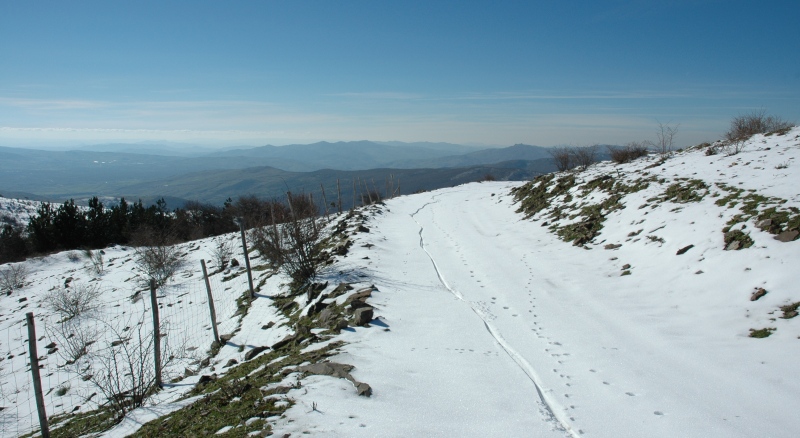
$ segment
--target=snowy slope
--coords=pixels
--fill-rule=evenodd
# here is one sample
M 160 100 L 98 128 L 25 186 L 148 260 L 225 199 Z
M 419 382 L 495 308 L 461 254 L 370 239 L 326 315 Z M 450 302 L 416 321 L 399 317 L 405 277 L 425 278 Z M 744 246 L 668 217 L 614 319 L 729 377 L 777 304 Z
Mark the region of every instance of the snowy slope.
M 6 224 L 24 226 L 28 223 L 31 217 L 36 215 L 37 210 L 42 203 L 39 201 L 24 200 L 0 197 L 0 226 Z
M 576 176 L 586 182 L 608 172 L 628 181 L 652 175 L 665 180 L 623 199 L 626 208 L 609 213 L 600 235 L 585 247 L 568 245 L 539 222 L 522 219 L 505 183 L 475 184 L 395 199 L 369 221 L 370 233 L 361 236 L 349 261 L 351 269 L 369 273 L 380 293 L 373 295 L 381 324 L 345 334 L 349 344 L 336 360 L 355 365 L 354 377 L 373 386 L 375 394 L 368 401 L 344 390 L 344 383 L 322 379 L 305 386 L 304 394 L 276 429 L 276 434 L 309 431 L 316 436 L 699 436 L 794 436 L 799 423 L 800 385 L 793 377 L 800 344 L 800 318 L 781 319 L 779 306 L 799 301 L 797 264 L 800 256 L 799 241 L 784 243 L 746 222 L 755 246 L 740 251 L 725 251 L 722 229 L 738 209 L 718 206 L 712 192 L 698 203 L 661 202 L 644 210 L 637 207 L 662 194 L 678 178 L 702 178 L 713 189 L 716 181 L 788 200 L 784 207 L 800 207 L 798 160 L 800 149 L 797 128 L 784 137 L 755 138 L 746 151 L 735 156 L 705 155 L 703 149 L 679 153 L 654 168 L 658 156 L 620 167 L 606 162 Z M 749 338 L 749 329 L 777 328 L 767 339 Z M 765 288 L 769 294 L 755 302 L 749 300 L 755 288 Z M 675 252 L 691 244 L 695 246 L 680 256 Z M 616 250 L 604 249 L 609 243 L 623 245 Z M 626 263 L 632 275 L 620 276 Z
M 280 398 L 285 413 L 263 417 L 275 436 L 516 436 L 791 437 L 799 425 L 800 385 L 794 377 L 800 344 L 800 320 L 780 308 L 800 301 L 799 240 L 781 242 L 774 237 L 790 228 L 800 206 L 800 128 L 781 136 L 755 136 L 742 153 L 706 155 L 706 147 L 676 153 L 667 158 L 652 156 L 624 165 L 601 163 L 580 172 L 554 175 L 527 185 L 503 182 L 477 183 L 387 200 L 386 205 L 368 207 L 352 218 L 335 218 L 353 244 L 317 281 L 329 283 L 317 300 L 330 305 L 344 303 L 348 295 L 327 299 L 342 280 L 358 289 L 371 285 L 375 318 L 365 327 L 352 325 L 334 336 L 320 329 L 302 343 L 303 352 L 322 348 L 334 341 L 345 341 L 328 360 L 353 366 L 351 377 L 372 387 L 372 397 L 360 397 L 347 379 L 301 373 L 292 363 L 278 374 L 291 384 Z M 185 338 L 198 354 L 173 364 L 174 373 L 190 367 L 195 374 L 165 389 L 145 408 L 136 411 L 106 436 L 124 436 L 137 430 L 144 422 L 180 409 L 198 399 L 182 400 L 202 375 L 224 374 L 231 358 L 242 364 L 253 347 L 273 345 L 295 329 L 274 305 L 286 291 L 286 280 L 254 259 L 259 296 L 241 319 L 234 302 L 247 288 L 241 269 L 212 275 L 213 290 L 232 289 L 219 299 L 218 318 L 233 336 L 209 363 L 198 364 L 210 343 L 206 304 L 198 267 L 200 257 L 209 260 L 213 239 L 182 245 L 190 262 L 159 299 L 175 330 L 168 336 Z M 102 282 L 108 292 L 103 312 L 112 318 L 147 310 L 146 299 L 132 304 L 134 270 L 128 248 L 106 249 L 107 270 L 98 280 L 65 253 L 25 262 L 31 273 L 25 287 L 0 298 L 1 395 L 0 436 L 15 436 L 33 428 L 36 422 L 25 353 L 24 312 L 33 310 L 44 325 L 57 319 L 42 304 L 43 293 L 73 276 L 75 282 Z M 91 409 L 79 396 L 91 390 L 79 377 L 47 368 L 51 376 L 45 392 L 71 382 L 66 396 L 47 395 L 55 412 Z M 534 194 L 537 184 L 546 189 L 536 210 L 510 192 Z M 254 419 L 217 425 L 220 431 L 243 435 Z M 762 217 L 769 208 L 784 215 L 765 226 Z M 774 328 L 767 338 L 750 338 L 751 329 Z M 297 315 L 311 312 L 301 295 Z M 726 243 L 726 234 L 753 245 Z M 38 341 L 41 355 L 50 339 L 43 335 Z M 45 360 L 47 366 L 61 362 L 54 353 Z M 759 288 L 767 295 L 750 301 Z

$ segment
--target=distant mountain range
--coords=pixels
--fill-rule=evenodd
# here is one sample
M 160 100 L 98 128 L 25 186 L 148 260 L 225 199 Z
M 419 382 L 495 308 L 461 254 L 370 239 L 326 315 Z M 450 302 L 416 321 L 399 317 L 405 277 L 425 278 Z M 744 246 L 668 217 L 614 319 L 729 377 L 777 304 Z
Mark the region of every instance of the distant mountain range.
M 380 182 L 392 174 L 401 179 L 404 193 L 438 188 L 475 180 L 489 174 L 501 180 L 519 180 L 555 170 L 547 148 L 520 144 L 503 148 L 485 148 L 445 143 L 413 143 L 356 141 L 335 143 L 321 142 L 305 145 L 267 146 L 216 151 L 200 156 L 180 156 L 166 144 L 163 154 L 129 153 L 136 150 L 159 151 L 157 144 L 108 144 L 83 147 L 79 150 L 53 151 L 0 147 L 0 193 L 26 193 L 34 197 L 58 200 L 96 196 L 126 196 L 130 198 L 168 196 L 175 202 L 188 199 L 220 204 L 228 197 L 250 194 L 270 197 L 294 190 L 316 191 L 322 183 L 328 190 L 334 187 L 337 179 L 344 182 L 357 179 Z

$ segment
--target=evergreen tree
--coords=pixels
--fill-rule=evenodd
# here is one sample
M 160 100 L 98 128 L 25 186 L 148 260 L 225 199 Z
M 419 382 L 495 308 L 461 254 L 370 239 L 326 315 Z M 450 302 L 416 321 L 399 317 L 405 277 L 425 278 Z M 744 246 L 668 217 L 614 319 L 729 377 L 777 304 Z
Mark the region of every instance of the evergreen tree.
M 58 247 L 65 249 L 73 249 L 85 246 L 85 241 L 87 225 L 86 217 L 84 215 L 75 204 L 72 198 L 59 207 L 55 214 L 53 222 L 55 236 Z
M 37 210 L 36 215 L 31 218 L 27 227 L 28 235 L 33 247 L 34 251 L 39 252 L 48 252 L 54 250 L 57 244 L 55 235 L 54 222 L 55 213 L 49 203 L 42 203 Z

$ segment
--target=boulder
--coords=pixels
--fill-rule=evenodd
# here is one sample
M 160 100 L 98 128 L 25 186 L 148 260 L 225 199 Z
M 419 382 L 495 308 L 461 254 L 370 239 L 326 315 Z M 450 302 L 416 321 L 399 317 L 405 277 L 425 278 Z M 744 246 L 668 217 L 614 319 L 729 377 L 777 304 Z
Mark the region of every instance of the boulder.
M 354 367 L 352 365 L 342 364 L 331 362 L 322 362 L 318 363 L 315 363 L 298 367 L 298 370 L 307 374 L 320 375 L 324 375 L 348 379 L 352 378 L 349 373 Z
M 695 246 L 692 244 L 689 245 L 680 249 L 676 252 L 676 255 L 680 255 L 684 254 L 689 250 Z
M 258 355 L 264 351 L 268 350 L 270 348 L 267 346 L 258 346 L 253 348 L 248 351 L 247 352 L 244 357 L 245 361 L 248 361 L 254 358 Z
M 355 301 L 364 301 L 371 296 L 373 290 L 370 286 L 369 288 L 364 288 L 359 290 L 351 295 L 346 299 L 344 303 L 345 305 L 350 304 Z
M 374 314 L 372 307 L 366 306 L 368 307 L 361 307 L 357 309 L 354 313 L 354 323 L 358 326 L 364 326 L 370 322 L 373 318 Z
M 753 293 L 751 296 L 750 301 L 755 301 L 759 299 L 767 294 L 767 291 L 763 288 L 757 288 Z
M 289 335 L 288 335 L 281 340 L 272 345 L 271 347 L 273 350 L 277 350 L 287 345 L 295 340 L 296 336 L 293 334 Z
M 604 247 L 604 249 L 608 250 L 612 250 L 620 248 L 623 245 L 619 244 L 606 244 Z
M 361 396 L 370 397 L 372 393 L 372 390 L 370 385 L 366 383 L 362 382 L 353 382 L 356 388 L 357 392 L 358 395 Z
M 793 241 L 797 239 L 798 235 L 800 235 L 800 231 L 796 230 L 791 230 L 789 231 L 785 231 L 780 233 L 774 237 L 774 239 L 783 242 L 788 242 Z
M 763 231 L 767 231 L 771 228 L 772 224 L 772 220 L 770 219 L 763 219 L 765 220 L 758 221 L 755 225 L 755 227 Z

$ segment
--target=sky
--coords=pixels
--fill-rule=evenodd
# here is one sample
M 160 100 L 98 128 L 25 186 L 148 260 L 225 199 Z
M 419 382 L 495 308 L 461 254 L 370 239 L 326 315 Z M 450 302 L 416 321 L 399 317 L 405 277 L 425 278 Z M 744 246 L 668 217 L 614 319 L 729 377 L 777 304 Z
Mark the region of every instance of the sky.
M 417 142 L 424 141 L 505 146 L 514 144 L 555 145 L 619 144 L 654 138 L 659 124 L 678 126 L 677 146 L 686 146 L 720 138 L 734 116 L 761 110 L 800 123 L 800 7 L 793 1 L 654 0 L 586 1 L 217 1 L 61 2 L 0 0 L 0 146 L 56 147 L 115 142 L 167 141 L 216 147 L 360 140 Z

